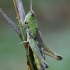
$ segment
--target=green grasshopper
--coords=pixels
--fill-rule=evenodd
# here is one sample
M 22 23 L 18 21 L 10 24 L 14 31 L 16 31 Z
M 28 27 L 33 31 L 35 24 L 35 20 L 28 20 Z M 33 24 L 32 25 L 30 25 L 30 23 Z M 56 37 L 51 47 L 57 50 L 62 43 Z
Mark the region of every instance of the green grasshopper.
M 58 60 L 62 60 L 62 57 L 56 53 L 54 52 L 50 49 L 43 43 L 41 34 L 37 24 L 36 17 L 34 11 L 32 10 L 32 1 L 31 1 L 31 7 L 30 7 L 30 10 L 27 15 L 27 14 L 23 23 L 25 23 L 25 24 L 23 24 L 23 27 L 25 27 L 26 28 L 26 34 L 27 34 L 27 41 L 22 42 L 25 43 L 28 42 L 32 50 L 37 57 L 40 62 L 45 69 L 45 67 L 48 67 L 47 63 L 44 60 L 45 58 L 44 52 L 46 55 L 50 56 Z M 37 50 L 37 47 L 39 48 L 39 50 Z M 39 51 L 41 51 L 39 52 Z M 22 22 L 22 21 L 21 22 Z M 41 53 L 41 54 L 40 54 Z

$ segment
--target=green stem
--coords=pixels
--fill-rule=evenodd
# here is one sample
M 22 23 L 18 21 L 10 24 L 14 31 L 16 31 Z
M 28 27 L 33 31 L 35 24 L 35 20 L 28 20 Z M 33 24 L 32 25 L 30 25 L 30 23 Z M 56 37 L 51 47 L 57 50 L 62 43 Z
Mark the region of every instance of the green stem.
M 19 19 L 19 24 L 22 35 L 23 41 L 27 41 L 26 40 L 25 32 L 22 25 L 22 23 Z M 26 54 L 27 52 L 29 62 L 31 67 L 31 70 L 34 70 L 33 64 L 31 58 L 29 54 L 28 56 L 28 50 L 29 49 L 25 48 L 26 50 Z

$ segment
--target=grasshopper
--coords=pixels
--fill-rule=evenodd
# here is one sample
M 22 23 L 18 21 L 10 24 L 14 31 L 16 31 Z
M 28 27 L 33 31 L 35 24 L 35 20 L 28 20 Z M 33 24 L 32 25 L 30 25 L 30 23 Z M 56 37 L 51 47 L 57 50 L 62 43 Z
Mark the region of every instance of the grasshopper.
M 46 67 L 47 66 L 48 67 L 47 63 L 44 60 L 45 59 L 44 53 L 47 55 L 52 57 L 58 60 L 62 60 L 62 57 L 56 53 L 52 51 L 51 49 L 49 49 L 49 47 L 46 46 L 46 45 L 43 43 L 41 34 L 37 24 L 36 17 L 35 17 L 35 14 L 34 11 L 32 10 L 32 2 L 31 2 L 31 10 L 28 12 L 28 14 L 27 14 L 23 23 L 25 23 L 25 25 L 24 24 L 22 26 L 26 28 L 26 34 L 27 34 L 27 41 L 25 41 L 23 43 L 26 43 L 26 42 L 29 43 L 30 46 L 34 54 L 34 57 L 40 61 L 38 62 L 40 66 L 40 62 L 42 64 L 43 67 Z M 3 12 L 2 14 L 9 22 L 12 23 L 11 21 L 9 21 L 9 20 Z M 40 69 L 38 68 L 38 70 L 42 70 L 41 66 Z M 36 49 L 39 47 L 39 50 Z M 21 21 L 20 19 L 19 19 Z M 39 50 L 41 50 L 39 51 Z M 42 53 L 40 54 L 40 53 Z
M 41 33 L 37 24 L 37 22 L 35 14 L 33 10 L 32 9 L 32 0 L 31 1 L 30 10 L 26 16 L 24 22 L 23 22 L 20 20 L 22 23 L 26 23 L 22 25 L 22 26 L 26 28 L 27 39 L 28 40 L 23 42 L 23 43 L 27 43 L 28 42 L 32 50 L 37 57 L 40 62 L 44 68 L 46 67 L 47 69 L 48 66 L 44 59 L 45 59 L 45 54 L 54 58 L 58 60 L 62 60 L 62 56 L 61 56 L 54 52 L 48 47 L 44 44 L 42 38 Z M 39 49 L 40 50 L 37 50 L 37 46 Z M 39 51 L 40 51 L 40 52 L 39 53 Z

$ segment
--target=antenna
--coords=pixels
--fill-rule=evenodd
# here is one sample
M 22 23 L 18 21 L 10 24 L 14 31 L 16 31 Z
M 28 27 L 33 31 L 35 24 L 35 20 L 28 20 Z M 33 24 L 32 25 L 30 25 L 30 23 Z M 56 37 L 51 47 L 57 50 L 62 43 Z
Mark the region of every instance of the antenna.
M 32 11 L 32 0 L 29 0 L 30 6 L 30 11 Z

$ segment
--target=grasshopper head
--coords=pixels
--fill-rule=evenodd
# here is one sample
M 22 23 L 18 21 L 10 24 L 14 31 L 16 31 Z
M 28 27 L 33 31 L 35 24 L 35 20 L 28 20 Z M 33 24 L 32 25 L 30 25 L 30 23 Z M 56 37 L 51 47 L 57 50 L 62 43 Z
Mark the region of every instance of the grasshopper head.
M 25 24 L 29 23 L 34 20 L 35 20 L 36 17 L 34 11 L 29 11 L 26 16 L 25 19 Z

